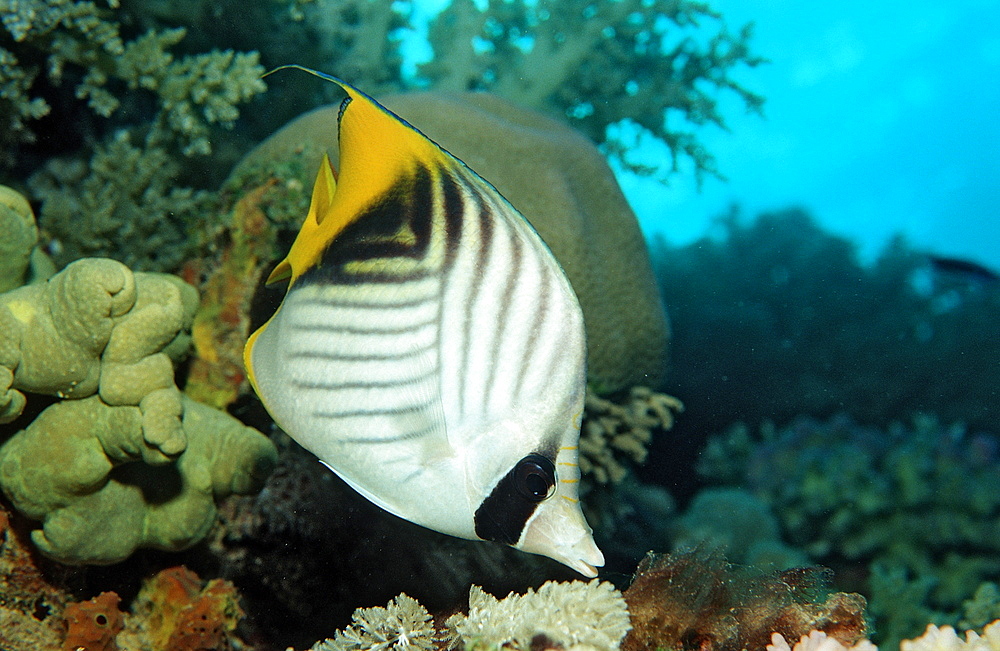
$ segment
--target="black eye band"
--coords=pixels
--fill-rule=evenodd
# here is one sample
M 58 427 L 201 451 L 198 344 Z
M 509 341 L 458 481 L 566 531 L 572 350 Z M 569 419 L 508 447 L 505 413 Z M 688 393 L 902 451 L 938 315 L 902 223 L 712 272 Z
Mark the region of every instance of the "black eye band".
M 474 517 L 476 534 L 482 539 L 513 545 L 517 543 L 526 524 L 540 502 L 554 494 L 556 481 L 554 461 L 544 455 L 532 453 L 524 457 L 503 477 L 477 510 Z

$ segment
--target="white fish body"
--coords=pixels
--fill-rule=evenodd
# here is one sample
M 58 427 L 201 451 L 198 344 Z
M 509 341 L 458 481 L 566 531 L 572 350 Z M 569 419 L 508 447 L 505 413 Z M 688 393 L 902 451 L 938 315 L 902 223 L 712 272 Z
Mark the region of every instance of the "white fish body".
M 554 558 L 590 577 L 604 561 L 579 506 L 577 452 L 585 386 L 585 342 L 581 309 L 564 273 L 530 224 L 486 181 L 395 115 L 349 85 L 324 75 L 348 92 L 340 116 L 341 174 L 337 182 L 327 159 L 321 165 L 310 211 L 290 253 L 271 276 L 292 281 L 281 307 L 248 341 L 245 358 L 252 384 L 276 423 L 365 497 L 386 510 L 428 528 L 463 538 L 492 540 Z

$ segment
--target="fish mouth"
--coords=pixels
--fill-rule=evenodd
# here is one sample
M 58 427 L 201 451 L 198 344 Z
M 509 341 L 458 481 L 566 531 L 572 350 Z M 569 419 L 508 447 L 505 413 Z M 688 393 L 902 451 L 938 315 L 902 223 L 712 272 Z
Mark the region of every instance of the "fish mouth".
M 543 503 L 528 522 L 516 547 L 524 551 L 546 556 L 558 561 L 590 579 L 598 575 L 598 567 L 604 566 L 605 558 L 593 539 L 592 530 L 586 522 L 578 503 L 555 496 L 556 501 Z

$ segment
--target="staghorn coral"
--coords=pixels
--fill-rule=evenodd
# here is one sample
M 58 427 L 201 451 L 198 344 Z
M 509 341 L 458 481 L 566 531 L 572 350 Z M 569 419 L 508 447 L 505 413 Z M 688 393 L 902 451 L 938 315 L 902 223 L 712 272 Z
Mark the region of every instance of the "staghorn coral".
M 568 649 L 577 647 L 602 651 L 616 650 L 631 627 L 625 601 L 612 584 L 595 580 L 588 582 L 546 582 L 537 591 L 529 589 L 525 594 L 511 594 L 500 601 L 475 585 L 470 589 L 468 614 L 456 614 L 447 620 L 448 634 L 452 647 L 487 650 L 504 648 L 525 651 L 539 647 Z
M 622 391 L 639 384 L 657 388 L 663 379 L 670 330 L 648 262 L 648 252 L 637 221 L 604 158 L 588 140 L 564 124 L 485 93 L 454 95 L 418 93 L 382 98 L 386 106 L 416 126 L 491 182 L 536 228 L 563 267 L 580 300 L 588 337 L 588 381 L 598 394 Z M 250 170 L 287 169 L 291 160 L 303 174 L 295 187 L 310 187 L 323 150 L 327 150 L 336 161 L 338 104 L 314 110 L 293 121 L 250 153 L 232 174 L 239 179 Z M 281 217 L 278 226 L 300 223 L 301 214 Z
M 677 127 L 666 118 L 676 116 L 695 127 L 710 124 L 726 128 L 714 95 L 725 90 L 736 94 L 751 111 L 760 111 L 764 100 L 735 81 L 731 73 L 739 66 L 757 67 L 764 60 L 750 52 L 751 24 L 733 35 L 707 3 L 670 0 L 632 1 L 595 3 L 585 0 L 496 1 L 476 4 L 471 0 L 454 0 L 430 25 L 430 40 L 438 56 L 419 67 L 420 74 L 427 77 L 436 90 L 455 92 L 484 89 L 517 103 L 566 120 L 596 142 L 606 142 L 609 154 L 638 172 L 667 174 L 678 171 L 681 159 L 690 159 L 699 182 L 705 174 L 719 175 L 714 157 L 702 147 L 692 131 Z M 649 169 L 631 162 L 620 144 L 606 141 L 608 126 L 628 118 L 668 145 L 674 157 L 669 170 Z M 704 43 L 696 32 L 715 20 L 721 24 Z
M 351 625 L 337 632 L 334 638 L 319 642 L 312 647 L 312 651 L 375 651 L 412 648 L 427 651 L 432 651 L 437 648 L 435 644 L 437 636 L 430 614 L 419 602 L 403 593 L 389 602 L 386 607 L 358 608 L 353 615 Z

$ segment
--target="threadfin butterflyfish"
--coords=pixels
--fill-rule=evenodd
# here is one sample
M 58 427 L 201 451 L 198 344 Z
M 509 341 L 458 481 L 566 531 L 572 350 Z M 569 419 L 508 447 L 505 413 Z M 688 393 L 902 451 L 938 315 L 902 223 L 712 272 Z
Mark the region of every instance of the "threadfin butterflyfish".
M 308 214 L 286 258 L 276 266 L 268 281 L 288 279 L 288 289 L 278 310 L 249 338 L 244 354 L 249 380 L 277 424 L 366 498 L 389 512 L 430 529 L 464 538 L 494 541 L 550 557 L 592 578 L 604 561 L 579 505 L 578 447 L 585 389 L 585 339 L 581 307 L 560 265 L 527 220 L 485 180 L 422 133 L 359 90 L 337 78 L 305 69 L 338 85 L 346 92 L 339 114 L 339 175 L 324 155 L 316 180 Z

